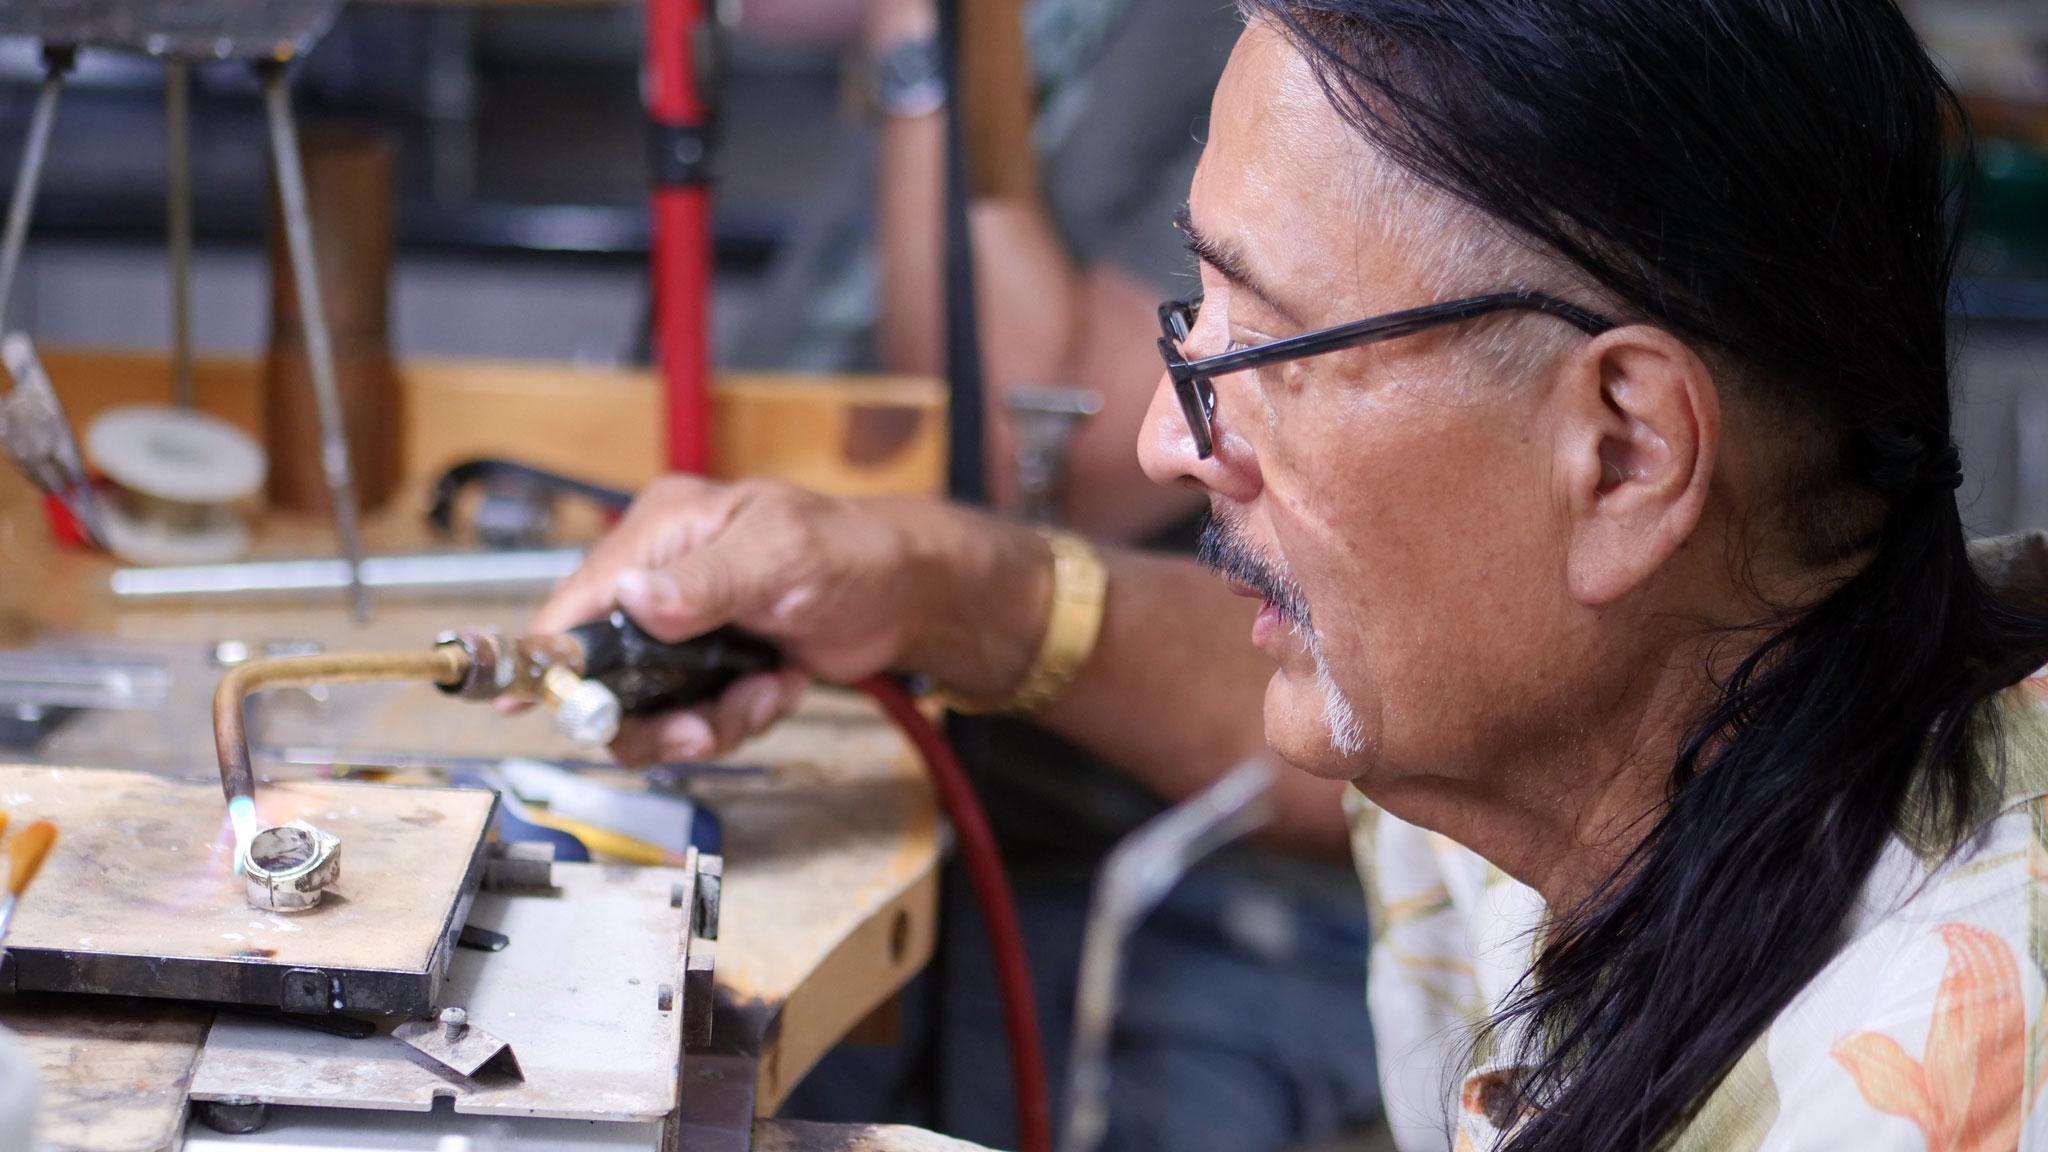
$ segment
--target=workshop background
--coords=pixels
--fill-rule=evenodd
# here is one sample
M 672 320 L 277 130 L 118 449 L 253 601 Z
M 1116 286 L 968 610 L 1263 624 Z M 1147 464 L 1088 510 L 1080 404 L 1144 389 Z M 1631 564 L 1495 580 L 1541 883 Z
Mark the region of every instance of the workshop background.
M 311 169 L 321 156 L 389 155 L 389 214 L 367 213 L 371 250 L 389 227 L 388 320 L 378 339 L 395 361 L 521 361 L 588 372 L 596 389 L 650 361 L 649 152 L 641 89 L 643 14 L 638 4 L 600 0 L 416 3 L 356 1 L 304 62 L 294 90 Z M 835 241 L 832 224 L 866 201 L 867 130 L 849 95 L 857 28 L 808 13 L 805 0 L 738 0 L 718 5 L 725 24 L 716 73 L 714 360 L 720 368 L 807 373 L 872 368 L 858 331 L 873 314 L 872 277 L 848 276 L 836 295 L 789 283 L 789 271 Z M 1970 104 L 1981 136 L 1957 327 L 1965 520 L 1980 533 L 2048 525 L 2048 0 L 1915 0 L 1907 6 Z M 68 88 L 6 327 L 31 332 L 43 350 L 167 354 L 172 341 L 172 282 L 165 257 L 165 87 L 162 67 L 144 59 L 88 52 Z M 259 362 L 276 351 L 269 169 L 259 86 L 247 68 L 195 69 L 191 101 L 193 347 L 204 358 Z M 0 171 L 21 153 L 43 66 L 35 45 L 0 40 Z M 386 186 L 376 164 L 341 177 Z M 791 326 L 796 300 L 821 322 Z
M 352 3 L 306 62 L 298 99 L 309 132 L 369 133 L 393 146 L 396 258 L 391 270 L 390 347 L 398 357 L 525 358 L 602 368 L 648 360 L 648 158 L 639 91 L 642 21 L 638 5 L 598 0 L 511 3 Z M 2048 524 L 2048 30 L 2048 5 L 2038 0 L 1914 0 L 1908 7 L 1970 101 L 1983 137 L 1960 345 L 1968 521 L 1982 531 Z M 811 223 L 841 210 L 859 173 L 861 118 L 848 110 L 843 72 L 855 29 L 807 18 L 806 0 L 756 0 L 724 40 L 716 93 L 718 108 L 714 354 L 721 365 L 815 370 L 860 367 L 859 350 L 753 338 L 778 265 Z M 166 350 L 171 331 L 170 282 L 164 263 L 164 88 L 160 67 L 143 59 L 88 53 L 64 109 L 11 319 L 47 346 Z M 256 82 L 245 69 L 198 70 L 193 100 L 194 340 L 200 353 L 259 356 L 270 333 L 265 142 Z M 0 42 L 0 156 L 19 153 L 41 68 L 33 45 Z M 852 298 L 839 304 L 856 319 L 872 304 Z

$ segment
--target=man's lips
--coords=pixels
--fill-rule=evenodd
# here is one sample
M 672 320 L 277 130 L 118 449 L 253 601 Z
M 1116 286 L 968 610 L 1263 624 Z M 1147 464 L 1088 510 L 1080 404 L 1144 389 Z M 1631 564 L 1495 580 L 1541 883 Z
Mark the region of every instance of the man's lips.
M 1262 604 L 1254 620 L 1251 632 L 1253 642 L 1257 647 L 1266 648 L 1274 638 L 1284 633 L 1289 628 L 1278 607 L 1261 596 Z
M 1263 601 L 1268 599 L 1266 593 L 1260 589 L 1239 579 L 1225 575 L 1220 577 L 1231 592 L 1236 596 Z

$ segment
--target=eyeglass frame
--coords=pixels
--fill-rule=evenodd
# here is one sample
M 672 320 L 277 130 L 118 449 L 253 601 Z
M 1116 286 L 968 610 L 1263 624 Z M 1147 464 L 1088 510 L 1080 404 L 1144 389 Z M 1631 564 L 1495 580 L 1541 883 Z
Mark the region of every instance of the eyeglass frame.
M 1158 344 L 1200 460 L 1214 456 L 1213 415 L 1217 401 L 1211 378 L 1393 339 L 1485 315 L 1508 311 L 1534 311 L 1558 317 L 1594 337 L 1620 326 L 1617 322 L 1564 300 L 1527 289 L 1480 295 L 1393 312 L 1190 361 L 1179 349 L 1189 338 L 1204 295 L 1163 302 L 1158 309 L 1163 335 Z

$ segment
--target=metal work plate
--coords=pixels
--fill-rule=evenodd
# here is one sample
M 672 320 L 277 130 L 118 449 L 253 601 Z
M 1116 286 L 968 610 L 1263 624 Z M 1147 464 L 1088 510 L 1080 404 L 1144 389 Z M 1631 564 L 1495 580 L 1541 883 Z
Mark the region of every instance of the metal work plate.
M 511 942 L 501 953 L 459 952 L 451 965 L 443 1002 L 466 1009 L 470 1023 L 511 1044 L 524 1080 L 495 1077 L 489 1067 L 474 1081 L 440 1068 L 390 1035 L 388 1026 L 365 1040 L 347 1040 L 273 1021 L 222 1013 L 207 1038 L 191 1083 L 193 1099 L 249 1098 L 275 1104 L 426 1112 L 438 1097 L 450 1097 L 457 1113 L 613 1121 L 653 1121 L 675 1110 L 682 1045 L 681 974 L 687 959 L 691 872 L 667 868 L 640 869 L 557 863 L 553 869 L 557 895 L 486 891 L 477 897 L 469 922 L 506 934 Z M 668 1011 L 660 1009 L 660 989 L 666 983 L 676 994 Z M 678 885 L 683 888 L 680 908 L 671 906 Z
M 288 916 L 249 908 L 243 878 L 231 874 L 232 838 L 218 786 L 123 771 L 0 765 L 0 803 L 17 823 L 44 817 L 57 823 L 60 838 L 14 920 L 1 986 L 27 991 L 128 995 L 276 1008 L 426 1015 L 435 1007 L 439 982 L 483 873 L 483 843 L 498 800 L 490 791 L 306 781 L 265 785 L 258 792 L 259 814 L 269 824 L 301 818 L 340 838 L 345 852 L 342 876 L 317 908 Z
M 200 61 L 237 59 L 285 61 L 304 53 L 332 24 L 342 0 L 0 0 L 0 36 L 25 36 L 53 45 L 104 48 Z

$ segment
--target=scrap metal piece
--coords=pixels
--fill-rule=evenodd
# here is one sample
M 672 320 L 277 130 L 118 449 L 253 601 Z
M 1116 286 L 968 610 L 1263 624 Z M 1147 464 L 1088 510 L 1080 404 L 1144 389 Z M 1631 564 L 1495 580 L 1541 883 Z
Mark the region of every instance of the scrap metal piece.
M 393 1036 L 438 1064 L 465 1078 L 473 1078 L 489 1065 L 517 1080 L 524 1080 L 516 1056 L 509 1043 L 470 1023 L 465 1009 L 458 1007 L 444 1008 L 436 1021 L 411 1021 L 394 1028 Z
M 318 906 L 326 890 L 340 878 L 340 843 L 337 838 L 297 819 L 288 824 L 264 829 L 252 839 L 244 867 L 249 906 L 260 910 L 284 912 L 302 912 Z
M 458 938 L 458 946 L 475 951 L 494 953 L 502 951 L 510 945 L 510 938 L 504 934 L 472 925 L 466 925 Z

